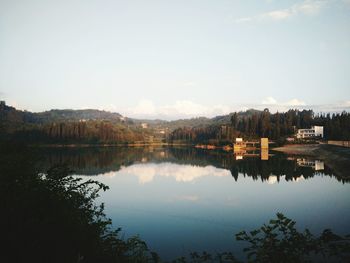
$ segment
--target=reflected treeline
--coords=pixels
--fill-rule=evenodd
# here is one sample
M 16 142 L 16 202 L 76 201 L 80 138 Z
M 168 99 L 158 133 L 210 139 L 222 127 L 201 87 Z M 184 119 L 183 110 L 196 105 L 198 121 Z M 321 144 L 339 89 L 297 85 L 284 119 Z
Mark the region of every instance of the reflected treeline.
M 313 167 L 305 166 L 300 166 L 300 158 L 288 158 L 284 155 L 280 154 L 273 155 L 267 161 L 261 161 L 260 157 L 250 157 L 240 160 L 236 160 L 232 154 L 232 153 L 217 151 L 209 151 L 198 149 L 170 149 L 173 155 L 182 163 L 187 164 L 208 165 L 212 165 L 218 168 L 222 168 L 230 170 L 233 177 L 237 181 L 240 175 L 252 177 L 255 180 L 267 181 L 272 175 L 277 177 L 277 182 L 283 176 L 286 181 L 294 181 L 301 177 L 305 178 L 305 179 L 314 177 L 316 175 L 324 175 L 334 177 L 339 181 L 344 182 L 350 182 L 350 178 L 345 176 L 337 175 L 325 164 L 322 171 L 313 170 Z
M 336 174 L 327 166 L 327 162 L 322 163 L 322 169 L 318 170 L 313 166 L 314 160 L 297 158 L 288 158 L 284 155 L 280 154 L 273 155 L 267 160 L 261 161 L 260 157 L 249 157 L 242 160 L 236 160 L 232 153 L 221 151 L 214 151 L 185 147 L 164 148 L 110 147 L 88 147 L 84 148 L 52 148 L 41 149 L 38 153 L 38 158 L 41 169 L 46 170 L 54 165 L 66 165 L 72 168 L 78 175 L 95 175 L 119 170 L 124 166 L 129 166 L 133 164 L 150 162 L 154 163 L 169 162 L 179 164 L 183 164 L 201 166 L 206 166 L 211 165 L 215 167 L 230 170 L 233 177 L 237 182 L 240 176 L 251 177 L 255 180 L 267 181 L 271 176 L 275 176 L 278 182 L 282 177 L 288 181 L 294 181 L 300 178 L 306 179 L 318 175 L 324 175 L 336 178 L 343 183 L 350 181 L 350 178 L 345 175 Z

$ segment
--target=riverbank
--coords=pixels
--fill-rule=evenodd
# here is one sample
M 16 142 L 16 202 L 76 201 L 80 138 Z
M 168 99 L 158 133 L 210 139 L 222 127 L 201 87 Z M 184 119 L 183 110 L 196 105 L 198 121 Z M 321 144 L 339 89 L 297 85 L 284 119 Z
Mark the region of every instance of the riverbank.
M 180 146 L 186 146 L 190 147 L 194 145 L 193 144 L 179 143 L 127 143 L 123 144 L 31 144 L 28 146 L 32 147 L 53 148 L 77 148 L 98 147 L 165 147 L 169 146 L 173 147 Z
M 285 153 L 285 154 L 296 155 L 315 156 L 315 151 L 320 148 L 320 144 L 288 144 L 290 145 L 285 145 L 281 147 L 273 148 L 272 150 Z
M 273 148 L 272 150 L 284 153 L 290 155 L 299 155 L 308 156 L 319 159 L 323 160 L 326 164 L 329 167 L 339 176 L 349 178 L 350 176 L 350 148 L 324 144 L 296 144 L 292 145 L 286 145 L 282 147 Z

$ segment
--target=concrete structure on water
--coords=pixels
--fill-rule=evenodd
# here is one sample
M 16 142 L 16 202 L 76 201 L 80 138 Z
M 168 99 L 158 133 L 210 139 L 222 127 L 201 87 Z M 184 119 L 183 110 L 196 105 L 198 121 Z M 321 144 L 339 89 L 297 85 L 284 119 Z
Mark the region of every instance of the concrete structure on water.
M 269 158 L 269 139 L 267 138 L 261 138 L 260 141 L 245 141 L 241 138 L 236 138 L 233 148 L 236 160 L 242 160 L 244 156 L 249 157 L 256 157 L 260 155 L 261 160 L 268 160 Z M 254 145 L 259 145 L 260 143 L 260 154 L 254 153 L 255 150 L 259 148 Z M 250 153 L 246 151 L 253 151 L 253 153 Z
M 234 148 L 235 152 L 236 150 L 239 151 L 240 149 L 255 148 L 259 148 L 255 146 L 260 144 L 260 147 L 262 149 L 268 149 L 269 147 L 269 139 L 267 138 L 261 138 L 260 141 L 244 141 L 243 138 L 237 138 L 235 139 Z
M 269 142 L 268 138 L 261 138 L 260 143 L 260 148 L 263 149 L 269 148 Z

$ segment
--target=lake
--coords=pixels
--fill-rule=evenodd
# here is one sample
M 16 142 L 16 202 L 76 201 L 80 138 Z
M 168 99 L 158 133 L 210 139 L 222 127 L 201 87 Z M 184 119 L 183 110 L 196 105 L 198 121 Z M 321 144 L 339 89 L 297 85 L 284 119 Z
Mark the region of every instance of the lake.
M 242 242 L 236 243 L 234 234 L 242 230 L 253 230 L 274 217 L 277 212 L 281 212 L 296 221 L 299 229 L 309 228 L 315 235 L 326 228 L 331 228 L 336 234 L 350 234 L 350 180 L 339 177 L 327 166 L 327 162 L 298 156 L 291 157 L 271 152 L 266 158 L 256 154 L 238 156 L 221 150 L 209 150 L 190 148 L 116 148 L 110 147 L 98 148 L 87 148 L 55 149 L 42 149 L 41 167 L 46 168 L 56 164 L 66 163 L 74 170 L 76 175 L 94 179 L 108 185 L 110 189 L 102 193 L 97 202 L 104 202 L 107 216 L 112 219 L 114 227 L 122 227 L 122 233 L 127 237 L 138 235 L 155 251 L 164 259 L 169 260 L 196 251 L 218 252 L 231 251 L 241 257 Z

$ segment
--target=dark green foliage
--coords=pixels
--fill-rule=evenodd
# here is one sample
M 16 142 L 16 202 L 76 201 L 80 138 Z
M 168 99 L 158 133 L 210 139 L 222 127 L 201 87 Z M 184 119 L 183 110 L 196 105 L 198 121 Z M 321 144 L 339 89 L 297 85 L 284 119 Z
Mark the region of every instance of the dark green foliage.
M 330 140 L 350 140 L 350 113 L 348 112 L 341 112 L 343 113 L 331 114 L 320 114 L 315 117 L 313 121 L 314 124 L 319 125 L 323 125 L 324 127 L 325 137 Z
M 181 257 L 173 261 L 173 263 L 193 263 L 216 262 L 237 263 L 241 263 L 241 261 L 237 260 L 233 254 L 229 252 L 210 254 L 205 251 L 201 253 L 193 252 L 187 257 Z
M 247 247 L 243 249 L 247 257 L 247 261 L 242 261 L 235 258 L 233 254 L 228 252 L 224 253 L 209 254 L 205 252 L 200 253 L 194 252 L 187 257 L 182 257 L 174 261 L 174 263 L 182 263 L 191 262 L 195 263 L 210 262 L 226 262 L 237 263 L 241 262 L 256 263 L 295 263 L 328 262 L 347 263 L 350 259 L 350 238 L 336 235 L 329 229 L 324 230 L 320 236 L 316 237 L 306 228 L 302 233 L 295 228 L 296 222 L 286 217 L 282 213 L 277 213 L 277 218 L 270 220 L 269 224 L 265 224 L 258 229 L 249 232 L 243 231 L 236 234 L 236 240 L 249 243 Z
M 124 240 L 119 237 L 120 229 L 111 230 L 111 221 L 105 217 L 103 204 L 98 206 L 94 203 L 100 190 L 106 191 L 108 187 L 96 181 L 69 176 L 71 172 L 67 167 L 57 166 L 50 169 L 45 173 L 41 173 L 35 168 L 35 164 L 31 160 L 31 151 L 22 157 L 14 159 L 10 153 L 1 155 L 0 164 L 0 208 L 2 213 L 0 219 L 0 241 L 1 245 L 0 262 L 142 262 L 155 261 L 157 255 L 150 252 L 146 244 L 137 237 Z
M 128 119 L 122 118 L 121 114 L 95 110 L 55 110 L 39 113 L 33 113 L 19 110 L 5 105 L 0 108 L 0 141 L 22 142 L 32 144 L 39 143 L 80 144 L 102 144 L 107 143 L 114 144 L 119 143 L 124 144 L 139 141 L 144 141 L 153 131 L 145 131 L 141 129 Z
M 249 247 L 243 249 L 247 255 L 248 262 L 267 263 L 282 262 L 286 263 L 303 262 L 348 262 L 350 259 L 350 239 L 338 236 L 331 232 L 331 230 L 324 230 L 319 237 L 313 236 L 307 228 L 302 232 L 297 231 L 295 227 L 296 222 L 286 217 L 282 213 L 277 213 L 277 219 L 270 220 L 269 224 L 265 224 L 260 228 L 249 232 L 243 231 L 236 234 L 236 239 L 240 241 L 245 241 L 249 243 Z
M 290 110 L 284 113 L 278 113 L 271 114 L 267 108 L 263 111 L 250 111 L 245 114 L 241 112 L 230 114 L 230 121 L 225 118 L 226 122 L 222 123 L 217 118 L 217 122 L 213 122 L 209 125 L 198 127 L 181 127 L 173 131 L 170 138 L 174 140 L 180 139 L 194 142 L 195 143 L 208 143 L 213 142 L 214 144 L 227 143 L 231 143 L 235 137 L 254 138 L 266 137 L 278 141 L 283 141 L 284 138 L 294 135 L 297 129 L 302 128 L 311 128 L 312 125 L 324 126 L 324 135 L 326 140 L 350 140 L 350 113 L 345 112 L 330 115 L 330 114 L 325 115 L 321 114 L 315 116 L 313 110 Z

